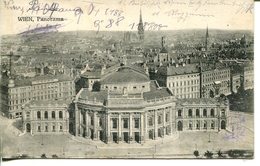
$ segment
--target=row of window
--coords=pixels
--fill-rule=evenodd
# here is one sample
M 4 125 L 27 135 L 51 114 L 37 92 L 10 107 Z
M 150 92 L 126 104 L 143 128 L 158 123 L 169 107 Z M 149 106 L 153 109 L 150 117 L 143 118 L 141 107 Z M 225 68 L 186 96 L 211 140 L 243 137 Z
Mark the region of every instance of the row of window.
M 105 86 L 106 89 L 110 89 L 111 91 L 112 87 Z M 115 86 L 114 85 L 113 89 L 116 90 L 119 88 Z M 132 87 L 134 90 L 138 88 L 137 86 L 134 86 Z M 143 85 L 142 87 L 144 90 L 145 86 L 145 85 Z M 124 88 L 126 88 L 125 86 Z
M 31 86 L 26 87 L 28 88 L 24 87 L 14 88 L 10 89 L 10 92 L 18 92 L 18 91 L 22 92 L 26 92 L 26 90 L 32 90 L 43 89 L 55 87 L 58 87 L 58 84 L 45 84 L 41 85 L 36 85 L 31 87 Z M 73 83 L 74 82 L 63 82 L 63 85 L 66 86 L 67 89 L 67 84 L 69 85 L 73 85 Z M 62 83 L 59 83 L 59 87 L 63 86 L 62 85 Z M 73 87 L 75 86 L 71 86 Z
M 187 75 L 189 76 L 184 75 L 182 76 L 170 77 L 170 79 L 178 79 L 176 80 L 180 79 L 184 79 L 188 77 L 188 78 L 195 77 L 199 77 L 199 74 L 195 74 L 191 75 Z
M 45 132 L 56 132 L 56 128 L 56 126 L 52 126 L 52 128 L 49 127 L 51 126 L 45 126 L 44 131 Z M 63 126 L 61 125 L 60 125 L 58 130 L 57 128 L 57 132 L 58 131 L 62 132 L 63 130 Z M 42 130 L 41 126 L 38 126 L 37 129 L 38 132 L 41 132 Z
M 194 129 L 193 123 L 191 122 L 189 122 L 188 130 L 189 129 L 190 130 Z M 213 121 L 210 123 L 210 127 L 211 129 L 215 129 L 215 122 Z M 207 129 L 208 127 L 208 125 L 206 121 L 203 123 L 203 129 Z M 196 122 L 196 128 L 195 129 L 199 130 L 200 128 L 200 122 Z
M 118 127 L 118 119 L 116 118 L 112 118 L 112 127 L 113 129 L 117 129 Z M 123 118 L 123 128 L 129 128 L 129 119 L 127 118 Z M 138 118 L 134 118 L 134 128 L 139 128 L 140 124 L 140 119 Z
M 42 100 L 45 95 L 45 99 L 47 99 L 48 96 L 48 98 L 49 99 L 55 97 L 57 97 L 58 96 L 58 92 L 57 94 L 56 91 L 50 91 L 48 94 L 46 91 L 45 91 L 44 95 L 43 92 L 42 91 L 40 95 L 39 91 L 37 94 L 35 93 L 32 94 L 32 96 L 30 94 L 27 96 L 19 96 L 20 99 L 21 97 L 22 99 L 23 100 L 27 100 L 25 99 L 29 97 L 35 97 L 40 98 L 40 96 Z M 66 95 L 73 95 L 73 91 L 67 91 L 65 92 L 59 93 L 59 98 L 60 97 L 63 95 L 61 94 Z M 18 98 L 18 97 L 18 95 L 10 95 L 10 99 L 14 99 Z M 18 103 L 18 100 L 16 100 L 16 103 Z M 47 93 L 48 95 L 47 97 Z
M 177 93 L 182 93 L 191 92 L 196 91 L 194 92 L 199 91 L 199 86 L 195 86 L 193 87 L 186 87 L 188 88 L 184 87 L 185 88 L 172 89 L 174 93 L 174 91 Z
M 184 86 L 188 85 L 186 86 L 197 84 L 199 84 L 199 80 L 190 80 L 192 81 L 187 81 L 173 82 L 169 82 L 168 85 L 169 89 L 171 87 L 175 87 L 176 85 L 176 87 L 180 86 Z
M 188 94 L 184 95 L 186 94 L 179 95 L 174 93 L 177 98 L 199 98 L 200 94 L 197 92 L 190 94 Z
M 188 117 L 192 117 L 194 116 L 193 113 L 192 109 L 189 109 L 188 112 Z M 201 116 L 200 114 L 200 110 L 198 109 L 196 109 L 195 113 L 196 117 L 200 117 Z M 208 113 L 209 112 L 205 109 L 203 109 L 203 117 L 207 117 Z M 215 115 L 215 111 L 216 110 L 212 109 L 210 111 L 210 116 L 214 117 Z M 178 117 L 182 117 L 183 115 L 183 110 L 178 110 Z M 223 108 L 221 111 L 221 116 L 225 116 L 225 111 Z
M 63 111 L 59 111 L 58 116 L 59 119 L 63 119 Z M 56 113 L 57 112 L 53 111 L 51 113 L 51 118 L 54 119 L 56 118 Z M 37 119 L 41 119 L 41 111 L 37 111 Z M 49 115 L 48 117 L 48 111 L 45 111 L 44 114 L 44 119 L 48 119 Z
M 158 115 L 157 118 L 157 124 L 162 124 L 163 120 L 163 116 L 162 115 Z M 149 118 L 148 122 L 149 126 L 153 126 L 154 124 L 154 118 L 153 117 L 149 117 Z M 170 118 L 170 113 L 166 113 L 165 116 L 165 122 L 169 122 Z

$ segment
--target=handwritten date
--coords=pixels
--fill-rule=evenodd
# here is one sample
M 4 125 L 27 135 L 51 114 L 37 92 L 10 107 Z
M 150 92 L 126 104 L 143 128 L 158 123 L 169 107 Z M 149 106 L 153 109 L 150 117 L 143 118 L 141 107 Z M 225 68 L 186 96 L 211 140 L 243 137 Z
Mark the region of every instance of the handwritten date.
M 108 29 L 114 26 L 119 26 L 121 21 L 123 21 L 125 19 L 124 16 L 120 16 L 122 17 L 119 17 L 116 19 L 98 20 L 95 20 L 94 23 L 94 27 L 97 28 L 97 33 L 99 32 L 101 27 Z

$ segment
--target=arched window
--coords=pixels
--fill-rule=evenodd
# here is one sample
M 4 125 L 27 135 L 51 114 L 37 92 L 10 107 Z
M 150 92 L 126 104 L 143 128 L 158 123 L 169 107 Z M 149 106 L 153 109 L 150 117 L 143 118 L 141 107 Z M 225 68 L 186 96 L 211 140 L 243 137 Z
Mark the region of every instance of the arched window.
M 203 116 L 206 117 L 207 115 L 207 110 L 205 109 L 203 109 Z
M 198 109 L 196 109 L 196 116 L 199 117 L 200 115 L 200 110 Z
M 192 109 L 189 109 L 188 112 L 188 116 L 191 117 L 192 117 Z
M 61 111 L 59 111 L 59 118 L 62 119 L 63 117 L 63 112 Z
M 52 111 L 52 118 L 55 119 L 55 111 Z
M 181 117 L 182 115 L 182 110 L 178 110 L 178 117 Z
M 48 112 L 46 110 L 44 113 L 44 118 L 47 119 L 48 119 Z
M 41 112 L 39 111 L 37 111 L 37 119 L 41 119 Z
M 215 117 L 215 113 L 214 109 L 211 109 L 210 115 L 213 117 L 214 115 Z

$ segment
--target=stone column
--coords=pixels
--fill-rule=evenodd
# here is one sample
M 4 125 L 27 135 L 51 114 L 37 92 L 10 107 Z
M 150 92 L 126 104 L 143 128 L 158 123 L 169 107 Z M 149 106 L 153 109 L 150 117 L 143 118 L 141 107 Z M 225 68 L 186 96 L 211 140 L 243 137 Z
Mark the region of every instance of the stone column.
M 145 131 L 144 129 L 145 134 L 144 132 L 145 135 L 144 140 L 148 140 L 149 139 L 148 126 L 148 122 L 149 124 L 147 116 L 147 112 L 145 112 L 145 117 L 144 115 L 145 120 L 144 118 L 145 124 L 144 122 L 145 126 L 144 124 Z
M 133 124 L 132 119 L 133 119 L 132 117 L 132 113 L 130 113 L 129 122 L 129 134 L 130 142 L 129 140 L 130 144 L 133 140 L 133 135 L 132 130 Z
M 141 113 L 140 120 L 140 142 L 142 143 L 143 142 L 145 137 L 144 128 L 144 115 L 145 114 Z
M 88 127 L 89 121 L 89 116 L 87 110 L 85 112 L 85 138 L 89 138 L 89 125 Z
M 121 114 L 119 112 L 118 119 L 118 142 L 121 142 L 122 140 L 121 134 L 122 130 L 121 128 L 122 128 L 121 118 Z
M 111 131 L 110 133 L 111 125 L 110 127 L 111 122 L 110 118 L 110 114 L 108 112 L 107 117 L 107 122 L 106 120 L 107 126 L 107 143 L 110 143 L 111 141 Z
M 96 132 L 98 132 L 97 129 L 98 124 L 96 123 L 98 123 L 97 118 L 97 114 L 98 113 L 94 112 L 94 123 L 93 127 L 94 131 L 94 138 L 92 139 L 97 140 L 98 139 L 97 136 L 98 133 Z
M 166 118 L 165 107 L 163 110 L 163 137 L 165 136 L 166 130 L 165 132 L 166 128 Z
M 171 108 L 170 113 L 170 120 L 169 118 L 170 122 L 170 135 L 174 134 L 173 133 L 173 127 L 174 129 L 173 122 L 173 117 L 174 119 L 173 114 L 173 110 L 174 112 L 173 108 Z M 175 119 L 174 120 L 175 122 Z
M 79 114 L 78 116 L 79 112 L 77 104 L 75 104 L 75 136 L 78 136 L 79 132 Z
M 82 114 L 81 110 L 78 111 L 79 115 L 79 135 L 82 136 L 83 136 L 82 122 Z
M 158 111 L 154 110 L 154 122 L 155 126 L 154 133 L 154 139 L 156 140 L 158 136 L 158 129 L 157 125 L 158 127 L 157 120 L 157 112 Z

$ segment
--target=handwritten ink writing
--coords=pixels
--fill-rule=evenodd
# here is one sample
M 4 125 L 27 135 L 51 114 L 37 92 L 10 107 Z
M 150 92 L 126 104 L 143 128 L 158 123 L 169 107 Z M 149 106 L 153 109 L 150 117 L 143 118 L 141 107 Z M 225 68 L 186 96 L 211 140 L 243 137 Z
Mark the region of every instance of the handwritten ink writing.
M 62 25 L 61 24 L 57 24 L 51 25 L 47 24 L 43 26 L 42 26 L 38 24 L 37 23 L 36 27 L 31 29 L 30 25 L 27 30 L 20 33 L 17 35 L 21 35 L 25 36 L 23 35 L 34 34 L 46 33 L 51 32 L 58 32 L 58 29 L 62 27 Z
M 3 2 L 4 2 L 5 9 L 6 8 L 10 10 L 16 10 L 21 12 L 21 14 L 23 14 L 25 10 L 23 6 L 21 6 L 15 5 L 14 1 L 13 0 L 9 0 L 9 1 L 4 0 Z
M 161 30 L 163 28 L 167 28 L 168 26 L 166 25 L 158 24 L 154 22 L 144 22 L 144 26 L 143 24 L 145 30 L 151 31 L 156 30 Z M 136 29 L 138 25 L 137 23 L 131 23 L 133 24 L 129 24 L 129 26 L 131 29 L 132 30 Z
M 60 7 L 59 3 L 54 3 L 50 4 L 46 3 L 44 5 L 42 4 L 37 0 L 33 0 L 29 2 L 29 6 L 30 6 L 27 11 L 27 12 L 31 12 L 32 14 L 36 12 L 37 14 L 40 11 L 42 11 L 42 14 L 45 15 L 49 15 L 49 17 L 52 17 L 53 13 L 56 12 L 74 12 L 74 16 L 78 18 L 77 21 L 77 23 L 79 23 L 81 15 L 83 14 L 83 10 L 79 7 L 71 8 L 66 8 Z
M 125 19 L 124 16 L 120 16 L 122 17 L 119 17 L 116 19 L 98 20 L 95 20 L 94 23 L 94 27 L 97 28 L 97 32 L 96 32 L 97 34 L 100 30 L 101 26 L 107 29 L 111 28 L 113 25 L 119 26 L 119 23 Z

